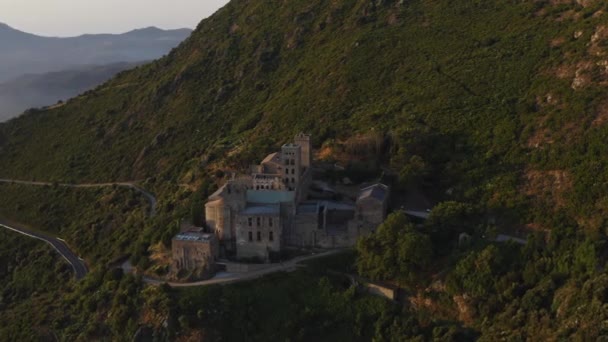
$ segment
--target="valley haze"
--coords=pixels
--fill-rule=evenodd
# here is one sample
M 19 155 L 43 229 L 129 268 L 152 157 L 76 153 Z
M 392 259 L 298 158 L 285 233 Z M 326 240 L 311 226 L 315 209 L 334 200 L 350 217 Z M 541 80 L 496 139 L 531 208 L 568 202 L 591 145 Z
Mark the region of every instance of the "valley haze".
M 2 46 L 0 53 L 0 122 L 17 115 L 28 108 L 51 105 L 60 100 L 67 100 L 106 81 L 119 72 L 136 66 L 145 62 L 159 58 L 168 53 L 190 35 L 191 29 L 163 30 L 153 27 L 133 30 L 122 34 L 90 34 L 67 38 L 43 37 L 19 31 L 5 24 L 0 24 L 0 39 Z

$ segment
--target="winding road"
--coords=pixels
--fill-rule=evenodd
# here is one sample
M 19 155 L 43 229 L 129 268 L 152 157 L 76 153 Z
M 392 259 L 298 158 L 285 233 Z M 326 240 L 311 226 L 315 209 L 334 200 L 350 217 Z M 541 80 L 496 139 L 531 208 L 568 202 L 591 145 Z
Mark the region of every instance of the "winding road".
M 62 239 L 38 232 L 33 231 L 16 224 L 10 224 L 0 221 L 0 227 L 43 241 L 51 245 L 73 268 L 76 279 L 80 280 L 85 277 L 88 271 L 83 260 L 74 253 Z M 57 183 L 4 179 L 0 179 L 0 183 L 5 183 L 38 186 L 56 186 L 74 188 L 94 188 L 118 186 L 132 189 L 137 192 L 143 195 L 149 203 L 150 206 L 148 214 L 149 217 L 154 217 L 156 213 L 157 200 L 152 194 L 144 190 L 131 182 L 101 183 L 70 184 L 66 183 Z
M 72 266 L 76 279 L 80 280 L 85 277 L 88 271 L 86 266 L 83 260 L 73 253 L 64 241 L 58 238 L 45 234 L 33 231 L 15 224 L 10 224 L 0 221 L 0 227 L 4 228 L 23 235 L 43 241 L 49 244 Z
M 265 268 L 243 273 L 221 273 L 214 278 L 208 280 L 186 283 L 168 282 L 147 277 L 143 278 L 146 283 L 152 285 L 159 285 L 167 283 L 169 286 L 177 288 L 184 287 L 188 287 L 207 286 L 219 284 L 228 284 L 252 280 L 274 273 L 295 270 L 299 265 L 302 262 L 332 255 L 344 251 L 340 249 L 311 255 L 298 257 L 283 263 L 277 264 L 270 264 Z M 0 221 L 0 227 L 43 241 L 51 245 L 74 269 L 75 277 L 79 280 L 85 277 L 88 271 L 83 259 L 79 258 L 62 239 L 28 229 L 16 224 L 11 224 Z M 74 188 L 90 188 L 111 187 L 116 186 L 129 188 L 142 194 L 150 204 L 149 217 L 156 216 L 157 199 L 151 194 L 131 182 L 99 183 L 71 184 L 67 183 L 57 183 L 4 179 L 0 179 L 0 183 L 6 183 L 37 186 L 56 186 Z

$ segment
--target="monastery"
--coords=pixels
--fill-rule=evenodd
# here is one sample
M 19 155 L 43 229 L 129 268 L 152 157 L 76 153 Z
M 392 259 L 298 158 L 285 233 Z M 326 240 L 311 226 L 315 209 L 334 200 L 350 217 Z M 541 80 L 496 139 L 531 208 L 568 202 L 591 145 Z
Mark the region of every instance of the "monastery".
M 203 240 L 183 238 L 189 232 L 183 232 L 174 239 L 174 267 L 190 269 L 189 265 L 206 268 L 205 264 L 213 261 L 210 256 L 234 256 L 238 259 L 268 262 L 272 255 L 288 247 L 303 248 L 337 248 L 354 246 L 359 237 L 373 232 L 385 219 L 388 211 L 389 187 L 380 183 L 360 190 L 356 199 L 339 201 L 319 195 L 318 187 L 313 180 L 313 154 L 311 136 L 301 133 L 295 136 L 294 142 L 283 145 L 280 151 L 269 155 L 258 165 L 252 166 L 249 174 L 234 177 L 209 197 L 205 206 L 206 228 L 207 234 Z M 198 258 L 194 252 L 183 252 L 189 244 L 196 250 L 198 244 L 206 251 Z M 208 250 L 208 246 L 220 251 Z M 218 244 L 208 239 L 217 240 Z

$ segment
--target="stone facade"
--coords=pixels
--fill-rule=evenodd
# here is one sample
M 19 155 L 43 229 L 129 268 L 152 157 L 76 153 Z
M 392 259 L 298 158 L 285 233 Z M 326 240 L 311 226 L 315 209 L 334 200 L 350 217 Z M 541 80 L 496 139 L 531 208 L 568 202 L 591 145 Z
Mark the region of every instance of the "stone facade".
M 217 239 L 214 234 L 207 234 L 199 232 L 182 232 L 172 239 L 172 260 L 174 270 L 185 270 L 195 272 L 199 275 L 198 278 L 208 278 L 214 273 L 215 263 L 219 255 L 219 248 Z
M 219 238 L 223 254 L 235 254 L 239 258 L 258 258 L 267 260 L 270 253 L 281 251 L 284 231 L 293 220 L 295 204 L 307 194 L 307 190 L 312 180 L 310 161 L 312 148 L 310 136 L 300 134 L 296 137 L 300 144 L 292 143 L 283 145 L 281 151 L 268 155 L 260 165 L 252 166 L 250 175 L 229 181 L 211 196 L 205 206 L 207 227 Z M 306 151 L 306 156 L 303 161 L 302 150 Z M 250 218 L 256 224 L 249 226 Z M 251 231 L 252 239 L 248 238 Z M 273 208 L 271 214 L 268 208 Z M 256 225 L 260 219 L 260 226 Z
M 356 203 L 352 204 L 327 200 L 302 202 L 298 205 L 293 227 L 286 236 L 289 245 L 301 247 L 336 248 L 350 247 L 355 245 L 358 238 L 371 233 L 386 219 L 388 208 L 389 188 L 382 184 L 377 184 L 361 190 Z
M 301 166 L 304 168 L 311 168 L 312 166 L 313 159 L 312 140 L 311 135 L 305 134 L 300 132 L 294 139 L 295 144 L 301 147 Z
M 221 255 L 234 255 L 238 258 L 257 258 L 261 260 L 268 260 L 271 253 L 280 251 L 287 246 L 332 248 L 353 246 L 359 236 L 371 233 L 385 219 L 388 208 L 389 187 L 379 184 L 361 190 L 356 202 L 347 203 L 328 200 L 310 200 L 309 195 L 312 184 L 312 136 L 300 133 L 295 138 L 293 143 L 284 144 L 279 152 L 270 154 L 258 165 L 252 166 L 250 175 L 229 181 L 211 196 L 205 206 L 207 228 L 216 235 L 220 243 Z
M 268 260 L 271 252 L 280 252 L 282 246 L 281 242 L 283 229 L 281 215 L 280 204 L 264 205 L 250 206 L 240 213 L 237 225 L 237 258 L 257 258 L 264 261 Z
M 384 222 L 388 212 L 388 201 L 390 194 L 389 187 L 383 184 L 375 184 L 375 185 L 362 189 L 357 199 L 356 205 L 357 207 L 357 218 L 364 227 L 372 230 Z
M 209 197 L 209 201 L 205 205 L 205 214 L 207 227 L 216 234 L 217 238 L 222 242 L 222 248 L 229 252 L 235 251 L 236 227 L 238 213 L 240 213 L 246 206 L 246 201 L 248 185 L 244 180 L 233 180 L 230 181 Z

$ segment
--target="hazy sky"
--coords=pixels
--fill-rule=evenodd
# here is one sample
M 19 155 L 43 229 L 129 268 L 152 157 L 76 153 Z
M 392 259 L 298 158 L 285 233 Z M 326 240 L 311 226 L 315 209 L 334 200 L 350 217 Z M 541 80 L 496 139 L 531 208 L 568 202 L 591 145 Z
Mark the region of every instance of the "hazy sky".
M 137 28 L 155 26 L 166 29 L 187 27 L 194 28 L 202 19 L 207 17 L 226 4 L 229 0 L 0 0 L 0 21 L 20 30 L 32 33 L 49 36 L 71 36 L 86 33 L 121 33 Z

